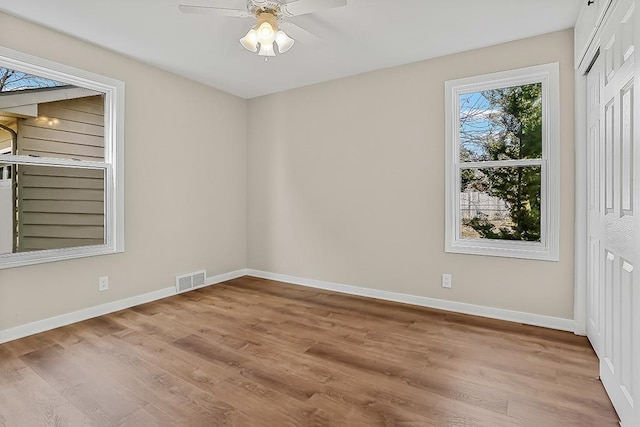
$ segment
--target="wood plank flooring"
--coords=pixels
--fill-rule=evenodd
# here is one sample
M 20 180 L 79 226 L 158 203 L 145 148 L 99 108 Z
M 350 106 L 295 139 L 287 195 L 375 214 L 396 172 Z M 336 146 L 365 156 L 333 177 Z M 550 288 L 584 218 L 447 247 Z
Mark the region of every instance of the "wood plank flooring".
M 451 426 L 615 426 L 619 421 L 598 378 L 598 362 L 586 338 L 568 333 L 323 291 L 249 277 L 245 277 L 0 345 L 0 426 Z

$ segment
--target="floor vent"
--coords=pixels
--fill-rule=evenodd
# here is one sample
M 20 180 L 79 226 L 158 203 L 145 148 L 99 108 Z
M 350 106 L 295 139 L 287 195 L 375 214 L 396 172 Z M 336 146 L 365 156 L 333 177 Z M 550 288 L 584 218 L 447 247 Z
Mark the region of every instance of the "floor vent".
M 205 285 L 206 275 L 206 270 L 195 272 L 180 276 L 176 276 L 176 292 L 179 293 L 188 291 Z

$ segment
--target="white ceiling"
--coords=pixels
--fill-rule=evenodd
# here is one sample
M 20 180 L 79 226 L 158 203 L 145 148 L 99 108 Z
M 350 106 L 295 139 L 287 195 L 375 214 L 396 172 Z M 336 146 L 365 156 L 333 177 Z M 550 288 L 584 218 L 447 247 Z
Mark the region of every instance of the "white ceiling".
M 321 46 L 305 45 L 299 40 L 291 50 L 268 61 L 242 48 L 238 41 L 254 23 L 253 18 L 235 18 L 210 15 L 186 15 L 178 10 L 177 4 L 211 5 L 207 0 L 0 0 L 0 10 L 18 16 L 135 58 L 147 63 L 245 98 L 249 98 L 374 70 L 417 61 L 573 27 L 583 0 L 348 0 L 347 6 L 291 18 L 294 23 L 321 37 L 323 41 Z M 244 7 L 246 0 L 225 0 L 232 6 Z

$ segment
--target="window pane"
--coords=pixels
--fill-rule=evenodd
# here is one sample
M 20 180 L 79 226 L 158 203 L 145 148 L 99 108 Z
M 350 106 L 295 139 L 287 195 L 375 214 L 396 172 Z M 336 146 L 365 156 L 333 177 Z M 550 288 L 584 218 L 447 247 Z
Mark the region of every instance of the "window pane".
M 2 124 L 0 135 L 0 151 L 8 150 L 13 154 L 97 161 L 104 161 L 104 94 L 96 91 L 21 72 L 8 68 L 0 68 L 0 124 Z
M 0 67 L 0 93 L 5 93 L 12 92 L 14 93 L 36 89 L 63 87 L 63 86 L 70 87 L 70 85 L 43 77 L 11 69 L 11 68 Z
M 105 186 L 104 170 L 4 163 L 0 163 L 0 255 L 41 250 L 105 244 L 104 190 Z
M 518 240 L 522 241 L 539 242 L 541 231 L 541 166 L 536 166 L 528 167 L 506 167 L 471 169 L 461 169 L 460 220 L 460 238 L 467 239 L 479 239 Z
M 542 83 L 526 85 L 488 90 L 463 94 L 459 96 L 460 144 L 460 162 L 542 158 Z

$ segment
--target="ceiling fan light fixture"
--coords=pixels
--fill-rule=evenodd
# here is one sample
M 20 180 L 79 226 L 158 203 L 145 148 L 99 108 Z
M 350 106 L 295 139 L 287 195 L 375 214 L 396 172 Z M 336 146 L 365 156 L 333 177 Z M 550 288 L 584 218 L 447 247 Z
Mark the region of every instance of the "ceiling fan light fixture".
M 275 36 L 276 32 L 278 28 L 277 18 L 275 14 L 268 12 L 264 12 L 257 15 L 257 32 L 258 42 L 262 44 L 265 43 L 273 43 Z
M 258 52 L 258 56 L 275 56 L 274 41 L 277 45 L 279 54 L 287 52 L 294 45 L 294 40 L 285 33 L 279 29 L 279 23 L 288 18 L 317 12 L 322 10 L 340 7 L 347 5 L 348 0 L 244 0 L 246 7 L 241 9 L 229 6 L 230 0 L 207 0 L 210 5 L 204 6 L 200 5 L 180 4 L 178 7 L 181 12 L 191 14 L 210 14 L 222 16 L 242 18 L 255 17 L 256 23 L 240 41 L 241 45 L 251 52 Z M 290 28 L 295 36 L 296 32 L 306 43 L 310 43 L 319 38 L 289 21 Z M 240 0 L 234 0 L 234 2 L 240 3 Z
M 241 45 L 246 49 L 252 52 L 257 52 L 257 46 L 258 42 L 257 31 L 253 28 L 248 31 L 248 32 L 244 37 L 240 39 Z
M 259 56 L 263 56 L 270 57 L 276 56 L 273 46 L 273 43 L 261 43 L 260 46 L 260 50 L 258 53 Z
M 294 45 L 295 41 L 290 37 L 282 30 L 278 30 L 275 35 L 275 43 L 277 44 L 279 53 L 284 53 L 288 51 Z
M 257 32 L 258 41 L 262 44 L 273 43 L 275 36 L 275 31 L 269 22 L 264 22 L 258 27 Z

